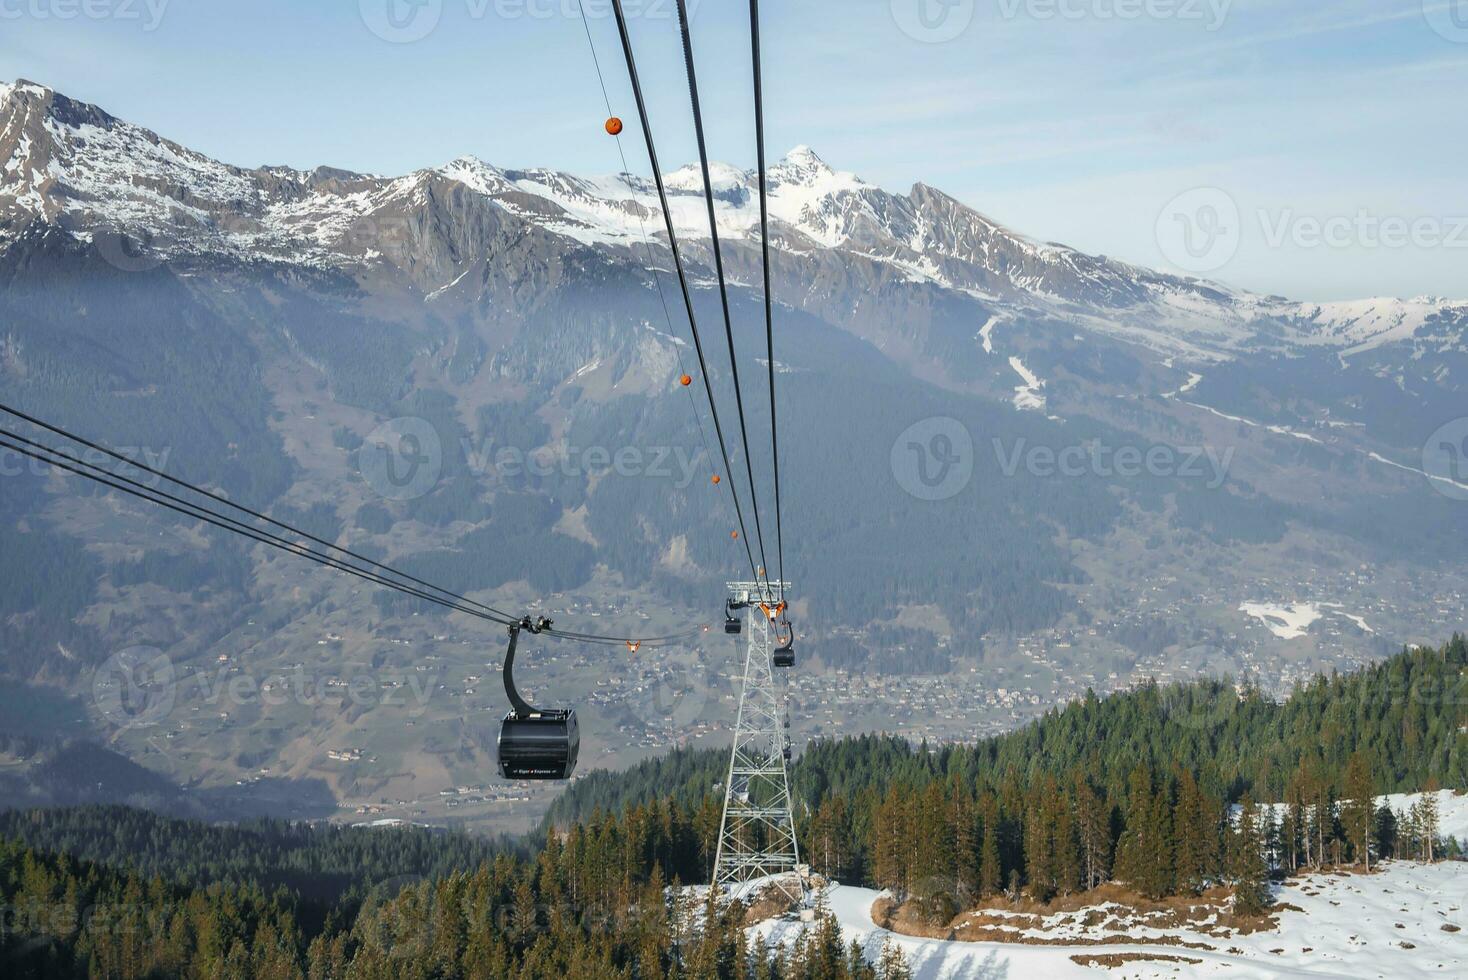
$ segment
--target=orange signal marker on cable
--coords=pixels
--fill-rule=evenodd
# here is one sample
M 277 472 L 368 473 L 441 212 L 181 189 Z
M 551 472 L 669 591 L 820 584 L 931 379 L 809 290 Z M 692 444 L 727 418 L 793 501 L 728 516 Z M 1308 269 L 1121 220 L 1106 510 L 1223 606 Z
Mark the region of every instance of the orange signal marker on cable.
M 608 118 L 605 125 L 606 130 L 609 135 L 616 136 L 620 135 L 624 128 L 622 120 L 619 117 L 613 116 Z
M 739 531 L 731 531 L 731 539 L 738 539 L 739 535 Z
M 712 484 L 717 485 L 721 483 L 721 477 L 718 475 L 714 475 L 712 478 Z

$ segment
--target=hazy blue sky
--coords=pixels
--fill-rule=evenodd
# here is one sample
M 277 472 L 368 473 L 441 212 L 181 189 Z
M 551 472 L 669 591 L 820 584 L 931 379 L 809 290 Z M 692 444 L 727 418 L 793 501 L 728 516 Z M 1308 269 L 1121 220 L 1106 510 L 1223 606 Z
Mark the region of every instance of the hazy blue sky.
M 1199 271 L 1240 286 L 1311 300 L 1390 294 L 1468 296 L 1468 0 L 765 0 L 766 85 L 772 151 L 808 143 L 833 165 L 899 192 L 921 179 L 1027 234 L 1161 268 L 1187 258 L 1157 239 L 1173 199 L 1197 187 L 1218 188 L 1238 210 L 1239 245 Z M 575 0 L 0 0 L 0 76 L 32 78 L 232 163 L 327 164 L 394 175 L 470 153 L 503 166 L 539 165 L 602 173 L 619 169 Z M 746 167 L 753 159 L 746 4 L 737 0 L 697 0 L 693 29 L 715 157 Z M 692 158 L 687 94 L 671 0 L 627 0 L 665 165 Z M 592 32 L 617 111 L 628 119 L 632 168 L 645 169 L 608 0 L 587 0 Z

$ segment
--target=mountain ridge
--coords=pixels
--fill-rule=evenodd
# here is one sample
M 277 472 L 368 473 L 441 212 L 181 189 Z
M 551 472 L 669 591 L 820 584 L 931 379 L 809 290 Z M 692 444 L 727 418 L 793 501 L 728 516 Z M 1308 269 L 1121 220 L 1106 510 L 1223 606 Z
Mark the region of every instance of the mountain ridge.
M 29 219 L 53 223 L 80 240 L 121 238 L 109 247 L 135 261 L 204 261 L 222 255 L 334 270 L 365 278 L 406 278 L 423 295 L 444 288 L 449 281 L 429 280 L 394 236 L 418 236 L 411 215 L 444 204 L 476 211 L 455 196 L 466 193 L 546 233 L 581 246 L 655 252 L 666 267 L 664 224 L 650 180 L 630 175 L 582 177 L 547 169 L 504 169 L 469 155 L 393 178 L 328 166 L 305 170 L 276 166 L 245 168 L 223 163 L 43 86 L 20 80 L 0 91 L 0 241 L 9 241 Z M 1022 235 L 923 181 L 904 195 L 891 193 L 831 166 L 802 144 L 769 168 L 773 244 L 785 259 L 802 263 L 830 253 L 874 263 L 908 282 L 969 294 L 1011 317 L 1035 314 L 1064 318 L 1082 329 L 1204 363 L 1231 358 L 1238 350 L 1339 348 L 1350 354 L 1397 342 L 1455 349 L 1468 331 L 1468 301 L 1383 298 L 1321 304 L 1261 296 L 1211 281 L 1165 273 Z M 756 176 L 718 163 L 715 184 L 721 236 L 733 249 L 757 244 Z M 700 174 L 687 165 L 667 175 L 676 226 L 698 259 L 708 237 Z M 472 234 L 446 257 L 458 275 L 483 248 Z

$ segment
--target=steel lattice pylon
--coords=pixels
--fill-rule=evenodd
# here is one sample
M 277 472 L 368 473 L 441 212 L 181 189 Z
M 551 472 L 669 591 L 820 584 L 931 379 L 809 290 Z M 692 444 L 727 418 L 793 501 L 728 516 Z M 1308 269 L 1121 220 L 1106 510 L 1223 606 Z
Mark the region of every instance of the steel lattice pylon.
M 738 893 L 743 885 L 773 876 L 787 875 L 792 898 L 800 899 L 802 891 L 798 870 L 799 861 L 785 756 L 786 738 L 772 661 L 774 634 L 770 617 L 759 605 L 759 596 L 770 588 L 764 583 L 729 583 L 731 597 L 735 603 L 750 603 L 745 615 L 746 658 L 715 866 L 714 885 Z M 775 583 L 778 593 L 784 595 L 789 584 Z

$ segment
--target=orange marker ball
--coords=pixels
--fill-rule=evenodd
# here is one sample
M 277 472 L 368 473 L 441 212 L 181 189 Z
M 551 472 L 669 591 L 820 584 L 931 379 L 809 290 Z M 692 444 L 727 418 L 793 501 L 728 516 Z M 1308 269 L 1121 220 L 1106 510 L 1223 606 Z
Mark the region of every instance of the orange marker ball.
M 606 122 L 605 127 L 608 134 L 614 136 L 620 135 L 624 128 L 622 120 L 618 117 L 612 116 Z
M 721 483 L 721 477 L 718 475 L 714 475 L 712 478 L 712 483 L 717 485 Z
M 738 539 L 739 535 L 739 531 L 731 531 L 731 539 Z
M 690 375 L 685 374 L 680 377 L 680 384 L 685 387 L 692 385 L 692 379 Z

